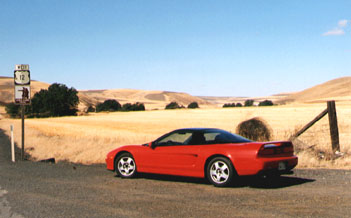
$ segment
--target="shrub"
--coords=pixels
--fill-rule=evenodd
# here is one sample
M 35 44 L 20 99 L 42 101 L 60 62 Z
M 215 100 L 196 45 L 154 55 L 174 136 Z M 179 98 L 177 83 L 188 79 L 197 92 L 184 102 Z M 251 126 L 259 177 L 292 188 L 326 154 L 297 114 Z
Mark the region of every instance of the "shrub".
M 169 103 L 168 105 L 166 105 L 165 109 L 175 109 L 184 108 L 184 106 L 180 106 L 177 102 L 173 102 Z
M 122 106 L 122 110 L 125 111 L 145 111 L 145 107 L 143 103 L 140 103 L 138 102 L 134 104 L 128 103 L 127 103 Z
M 200 108 L 199 107 L 199 106 L 197 102 L 193 102 L 189 104 L 188 107 L 190 109 Z
M 134 111 L 145 111 L 145 105 L 142 103 L 137 102 L 137 103 L 134 104 Z
M 237 107 L 241 107 L 244 106 L 240 103 L 237 103 L 236 106 Z
M 99 103 L 96 107 L 96 112 L 107 111 L 117 111 L 122 109 L 121 105 L 118 101 L 111 99 L 107 99 L 109 100 L 105 100 L 103 103 Z
M 272 136 L 272 131 L 271 129 L 265 121 L 260 118 L 256 117 L 242 122 L 237 126 L 236 130 L 237 134 L 238 134 L 251 140 L 256 141 L 270 141 Z
M 236 104 L 234 103 L 227 103 L 223 105 L 223 108 L 228 107 L 236 107 Z
M 266 100 L 261 102 L 260 101 L 259 106 L 273 106 L 274 105 L 272 101 L 268 100 Z
M 254 102 L 254 100 L 250 99 L 249 99 L 245 101 L 244 106 L 246 107 L 250 106 L 253 106 Z
M 17 105 L 13 103 L 10 103 L 5 106 L 6 113 L 10 115 L 11 118 L 14 118 L 22 116 L 19 114 L 21 113 L 20 110 L 20 105 Z

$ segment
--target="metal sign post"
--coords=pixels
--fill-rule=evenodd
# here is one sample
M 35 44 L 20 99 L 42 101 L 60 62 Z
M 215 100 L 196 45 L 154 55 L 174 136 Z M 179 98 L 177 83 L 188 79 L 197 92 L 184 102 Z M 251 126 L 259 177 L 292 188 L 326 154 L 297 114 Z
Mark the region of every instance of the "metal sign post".
M 15 93 L 14 97 L 15 103 L 21 105 L 22 130 L 22 143 L 21 156 L 22 162 L 24 159 L 24 146 L 25 132 L 24 123 L 25 105 L 29 105 L 31 103 L 30 82 L 30 76 L 29 65 L 25 64 L 21 64 L 19 65 L 15 65 L 14 77 Z

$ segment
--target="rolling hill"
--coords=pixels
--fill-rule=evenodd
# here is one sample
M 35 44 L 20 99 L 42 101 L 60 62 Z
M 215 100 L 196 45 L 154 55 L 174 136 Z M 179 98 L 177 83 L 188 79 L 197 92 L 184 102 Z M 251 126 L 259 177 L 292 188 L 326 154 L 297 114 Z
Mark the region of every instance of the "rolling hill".
M 122 104 L 129 103 L 135 103 L 137 102 L 144 103 L 147 109 L 163 109 L 169 102 L 175 101 L 180 104 L 186 106 L 192 102 L 197 102 L 202 107 L 207 107 L 213 105 L 202 98 L 192 96 L 186 93 L 163 91 L 149 91 L 145 90 L 123 89 L 114 89 L 112 90 L 79 90 L 78 94 L 80 101 L 79 110 L 83 111 L 90 105 L 95 105 L 108 99 L 114 99 L 118 101 Z M 7 103 L 13 102 L 14 84 L 13 78 L 7 77 L 0 77 L 0 105 Z M 42 82 L 31 80 L 31 96 L 34 96 L 34 94 L 42 89 L 47 89 L 50 85 L 50 84 Z
M 211 104 L 205 100 L 198 97 L 192 96 L 186 93 L 177 92 L 161 91 L 149 91 L 145 90 L 125 89 L 114 89 L 110 90 L 94 90 L 78 91 L 83 95 L 87 97 L 88 100 L 94 104 L 97 102 L 102 102 L 108 99 L 115 99 L 122 104 L 127 103 L 132 103 L 139 102 L 144 103 L 147 109 L 163 109 L 169 103 L 174 101 L 182 105 L 186 106 L 192 102 L 196 102 L 202 107 L 212 106 Z
M 351 101 L 351 77 L 341 77 L 343 78 L 338 78 L 315 86 L 302 91 L 290 95 L 276 102 L 280 104 L 284 104 L 296 102 L 301 103 L 318 103 L 325 102 L 329 100 L 342 101 Z
M 267 99 L 272 101 L 277 104 L 300 103 L 321 103 L 329 100 L 342 101 L 351 101 L 351 77 L 344 77 L 335 79 L 302 91 L 302 92 L 281 94 L 264 97 L 206 97 L 202 96 L 200 97 L 193 96 L 186 93 L 178 92 L 141 90 L 129 89 L 94 90 L 79 90 L 78 95 L 80 99 L 79 110 L 83 111 L 90 105 L 94 105 L 108 99 L 114 99 L 118 101 L 122 104 L 139 102 L 145 104 L 147 110 L 158 109 L 163 109 L 170 102 L 175 101 L 180 104 L 186 106 L 191 102 L 195 102 L 199 103 L 200 107 L 220 107 L 226 103 L 242 103 L 248 99 L 252 99 L 256 102 L 262 101 Z M 7 77 L 0 77 L 0 106 L 13 101 L 13 93 L 14 91 L 13 78 Z M 31 96 L 42 89 L 46 89 L 51 85 L 47 83 L 36 81 L 31 81 Z

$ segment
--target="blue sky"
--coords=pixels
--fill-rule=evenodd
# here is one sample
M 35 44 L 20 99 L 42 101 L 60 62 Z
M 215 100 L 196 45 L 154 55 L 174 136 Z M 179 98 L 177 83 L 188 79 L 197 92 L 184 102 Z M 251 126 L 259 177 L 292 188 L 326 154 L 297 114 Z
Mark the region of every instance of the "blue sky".
M 153 90 L 182 91 L 193 95 L 212 96 L 262 96 L 286 92 L 299 91 L 335 78 L 351 75 L 351 1 L 329 0 L 256 0 L 240 1 L 204 0 L 200 1 L 180 0 L 102 0 L 0 0 L 0 76 L 13 76 L 14 64 L 30 64 L 31 79 L 51 83 L 58 82 L 77 89 L 100 89 L 127 88 Z

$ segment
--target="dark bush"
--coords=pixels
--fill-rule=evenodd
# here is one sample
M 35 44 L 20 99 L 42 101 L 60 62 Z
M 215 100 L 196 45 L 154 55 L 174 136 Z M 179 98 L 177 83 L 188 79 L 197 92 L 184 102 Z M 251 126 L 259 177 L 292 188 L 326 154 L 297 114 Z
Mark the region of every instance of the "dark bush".
M 51 85 L 50 85 L 44 98 L 40 105 L 43 105 L 45 109 L 46 109 L 44 113 L 46 112 L 50 114 L 50 116 L 59 116 L 76 115 L 77 111 L 77 107 L 79 102 L 79 99 L 77 95 L 79 93 L 73 88 L 68 88 L 66 85 L 62 84 L 55 83 Z M 42 109 L 40 108 L 36 108 L 37 111 L 35 111 L 33 106 L 33 112 L 42 111 Z
M 11 119 L 12 118 L 20 117 L 21 115 L 20 109 L 20 105 L 17 105 L 13 103 L 10 103 L 6 105 L 5 108 L 7 114 L 10 115 Z
M 234 103 L 227 103 L 223 105 L 223 108 L 230 107 L 236 107 L 236 104 Z
M 122 109 L 121 105 L 118 101 L 111 99 L 107 99 L 109 100 L 105 100 L 103 103 L 99 103 L 96 107 L 96 112 L 107 111 L 117 111 Z
M 259 106 L 273 106 L 274 105 L 272 101 L 268 100 L 266 100 L 261 102 L 260 101 Z
M 240 103 L 237 103 L 236 106 L 237 107 L 241 107 L 244 106 Z
M 237 134 L 238 134 L 247 138 L 254 141 L 270 141 L 272 136 L 272 131 L 271 129 L 265 121 L 260 118 L 256 117 L 242 122 L 237 126 L 236 130 Z
M 177 102 L 173 102 L 169 103 L 168 105 L 166 105 L 165 109 L 175 109 L 184 108 L 184 106 L 180 106 Z
M 245 101 L 244 106 L 247 107 L 255 105 L 254 104 L 254 100 L 250 99 L 249 99 Z
M 137 103 L 134 104 L 134 111 L 145 111 L 145 105 L 142 103 L 137 102 Z
M 190 109 L 200 108 L 199 107 L 199 106 L 197 102 L 193 102 L 189 104 L 188 107 Z
M 134 104 L 128 103 L 124 104 L 122 107 L 122 111 L 145 111 L 145 107 L 143 103 L 140 103 L 138 102 Z

